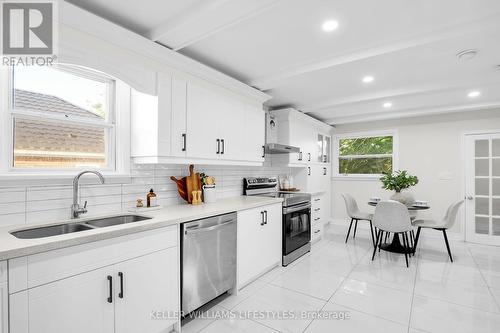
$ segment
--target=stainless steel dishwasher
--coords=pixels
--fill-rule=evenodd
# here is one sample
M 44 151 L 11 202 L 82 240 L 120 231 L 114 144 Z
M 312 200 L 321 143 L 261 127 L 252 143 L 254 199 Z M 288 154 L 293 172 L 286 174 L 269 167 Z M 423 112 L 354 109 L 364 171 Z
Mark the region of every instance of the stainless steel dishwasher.
M 181 279 L 182 283 L 182 310 L 184 314 L 191 312 L 234 287 L 236 283 L 236 237 L 237 233 L 236 224 L 237 217 L 236 213 L 232 213 L 184 223 L 181 227 L 182 257 Z

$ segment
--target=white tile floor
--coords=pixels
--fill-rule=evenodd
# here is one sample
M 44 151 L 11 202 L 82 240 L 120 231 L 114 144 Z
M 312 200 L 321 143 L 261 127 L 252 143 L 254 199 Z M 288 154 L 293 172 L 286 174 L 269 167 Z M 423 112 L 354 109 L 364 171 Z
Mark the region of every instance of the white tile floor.
M 450 242 L 455 262 L 449 262 L 443 240 L 436 238 L 422 238 L 417 255 L 410 262 L 410 269 L 406 268 L 403 256 L 381 251 L 372 263 L 371 258 L 372 246 L 368 231 L 360 228 L 355 240 L 351 238 L 346 246 L 344 242 L 346 226 L 328 226 L 323 240 L 313 246 L 313 251 L 286 268 L 278 267 L 245 288 L 236 296 L 222 296 L 206 307 L 213 313 L 206 318 L 197 318 L 183 324 L 182 332 L 369 332 L 406 332 L 410 333 L 429 332 L 482 332 L 500 332 L 500 248 L 476 245 L 460 242 Z M 254 311 L 270 311 L 274 316 L 309 315 L 305 318 L 273 318 Z M 320 314 L 327 318 L 311 318 L 315 314 Z M 241 319 L 243 315 L 253 318 Z

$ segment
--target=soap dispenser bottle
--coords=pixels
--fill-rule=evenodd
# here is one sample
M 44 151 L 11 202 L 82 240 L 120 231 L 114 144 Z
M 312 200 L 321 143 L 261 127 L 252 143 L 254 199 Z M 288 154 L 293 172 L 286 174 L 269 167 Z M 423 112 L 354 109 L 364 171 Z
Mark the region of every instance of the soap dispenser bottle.
M 157 196 L 153 190 L 154 189 L 150 189 L 149 193 L 147 195 L 147 207 L 153 207 L 157 206 Z

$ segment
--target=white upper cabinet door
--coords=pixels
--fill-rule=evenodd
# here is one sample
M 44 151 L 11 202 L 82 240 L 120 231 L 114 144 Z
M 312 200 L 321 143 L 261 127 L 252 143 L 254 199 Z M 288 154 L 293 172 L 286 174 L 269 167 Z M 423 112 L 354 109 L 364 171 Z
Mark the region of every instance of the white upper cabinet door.
M 10 295 L 10 304 L 11 322 L 10 333 L 90 333 L 114 333 L 114 302 L 113 289 L 115 285 L 115 279 L 108 281 L 110 267 L 106 267 L 44 285 Z
M 161 317 L 166 314 L 173 315 L 179 311 L 179 292 L 177 248 L 169 248 L 115 265 L 115 273 L 116 281 L 115 286 L 116 326 L 115 333 L 135 333 L 139 332 L 158 333 L 169 332 L 168 328 L 179 320 Z M 161 313 L 157 320 L 150 316 L 153 312 Z
M 221 112 L 221 101 L 218 95 L 207 88 L 194 84 L 188 82 L 187 87 L 187 153 L 187 157 L 193 158 L 216 159 L 220 156 L 221 147 L 220 140 L 218 136 L 218 123 L 221 122 L 220 116 Z
M 172 76 L 162 73 L 158 73 L 158 84 L 157 88 L 158 98 L 158 121 L 156 125 L 158 136 L 158 156 L 170 156 L 171 152 L 171 136 L 170 129 L 172 126 L 171 119 L 172 121 Z M 147 132 L 143 134 L 147 136 Z
M 151 95 L 131 89 L 131 153 L 132 157 L 165 157 L 170 156 L 171 152 L 171 133 L 170 135 L 172 112 L 172 80 L 171 76 L 163 73 L 158 73 L 157 88 L 157 95 Z
M 220 99 L 221 107 L 216 121 L 218 126 L 218 137 L 221 141 L 220 158 L 226 160 L 232 160 L 236 161 L 248 159 L 248 153 L 245 149 L 245 116 L 246 110 L 245 106 L 242 102 L 235 98 L 228 96 L 221 95 Z
M 246 153 L 245 159 L 249 161 L 264 162 L 265 127 L 265 113 L 261 108 L 250 105 L 247 105 L 247 109 L 245 115 L 245 131 L 244 138 L 245 136 L 244 150 Z
M 181 78 L 172 77 L 172 110 L 171 133 L 171 155 L 174 157 L 185 157 L 187 149 L 186 113 L 187 93 L 187 82 Z

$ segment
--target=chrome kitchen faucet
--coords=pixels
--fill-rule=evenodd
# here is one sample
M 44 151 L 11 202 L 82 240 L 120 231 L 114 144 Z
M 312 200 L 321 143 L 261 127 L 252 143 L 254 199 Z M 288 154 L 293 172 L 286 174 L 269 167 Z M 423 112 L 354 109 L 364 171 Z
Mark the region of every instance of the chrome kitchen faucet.
M 99 177 L 101 184 L 104 184 L 105 182 L 103 175 L 100 172 L 96 171 L 83 171 L 76 176 L 73 181 L 73 203 L 71 207 L 71 218 L 74 219 L 79 218 L 80 215 L 83 214 L 87 213 L 87 201 L 85 201 L 84 206 L 80 208 L 79 199 L 79 181 L 81 176 L 88 173 L 94 174 Z

